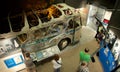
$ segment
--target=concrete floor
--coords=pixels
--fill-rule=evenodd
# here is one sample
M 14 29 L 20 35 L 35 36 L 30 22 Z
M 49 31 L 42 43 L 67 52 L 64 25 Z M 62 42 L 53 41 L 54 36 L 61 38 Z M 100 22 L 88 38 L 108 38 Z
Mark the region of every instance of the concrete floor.
M 82 32 L 82 35 L 80 39 L 80 42 L 77 44 L 73 46 L 68 46 L 65 50 L 60 53 L 61 59 L 62 57 L 62 63 L 63 61 L 62 65 L 61 72 L 76 72 L 77 68 L 79 64 L 79 52 L 82 50 L 84 50 L 84 48 L 89 48 L 90 50 L 89 54 L 90 53 L 91 54 L 95 52 L 95 49 L 96 51 L 98 47 L 99 49 L 99 45 L 94 38 L 95 33 L 94 30 L 93 30 L 90 28 L 86 26 L 83 26 L 82 29 L 81 34 Z M 102 67 L 97 56 L 95 55 L 94 54 L 95 60 L 95 62 L 94 63 L 90 62 L 89 67 L 90 72 L 103 72 Z M 53 67 L 51 62 L 47 62 L 47 63 L 40 65 L 37 67 L 37 71 L 40 72 L 53 72 Z

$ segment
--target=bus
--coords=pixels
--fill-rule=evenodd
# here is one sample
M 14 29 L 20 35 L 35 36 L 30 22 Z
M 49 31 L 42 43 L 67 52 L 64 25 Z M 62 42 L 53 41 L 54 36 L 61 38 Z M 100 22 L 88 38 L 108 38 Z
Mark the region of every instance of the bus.
M 79 41 L 80 37 L 81 22 L 80 21 L 80 13 L 78 12 L 76 12 L 75 8 L 72 7 L 68 5 L 63 3 L 58 3 L 60 4 L 55 4 L 46 9 L 42 10 L 38 8 L 39 9 L 33 9 L 24 11 L 21 13 L 16 15 L 12 15 L 15 14 L 11 12 L 8 17 L 8 22 L 10 26 L 10 31 L 9 36 L 14 35 L 17 42 L 22 50 L 24 50 L 28 52 L 30 52 L 31 56 L 32 57 L 34 61 L 40 61 L 51 56 L 56 53 L 58 53 L 63 50 L 69 45 L 72 43 Z

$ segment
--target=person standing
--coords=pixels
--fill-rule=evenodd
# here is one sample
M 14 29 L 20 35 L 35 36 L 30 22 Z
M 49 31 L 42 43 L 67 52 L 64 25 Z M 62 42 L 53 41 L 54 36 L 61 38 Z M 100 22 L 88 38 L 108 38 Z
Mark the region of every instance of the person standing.
M 54 58 L 52 61 L 54 70 L 54 72 L 60 72 L 61 66 L 62 66 L 62 62 L 61 58 L 57 53 L 56 55 L 55 53 Z
M 89 68 L 88 67 L 87 62 L 83 62 L 85 61 L 81 62 L 79 66 L 78 65 L 78 69 L 77 72 L 89 72 Z
M 30 53 L 28 52 L 26 53 L 25 54 L 25 63 L 27 72 L 37 72 L 36 69 L 35 64 L 33 62 L 32 58 L 30 57 Z
M 79 57 L 80 55 L 80 62 L 83 62 L 84 61 L 88 63 L 91 61 L 91 57 L 89 53 L 88 55 L 89 49 L 85 48 L 84 51 L 80 51 Z
M 98 42 L 99 43 L 103 40 L 105 39 L 104 31 L 102 29 L 97 35 L 96 39 Z

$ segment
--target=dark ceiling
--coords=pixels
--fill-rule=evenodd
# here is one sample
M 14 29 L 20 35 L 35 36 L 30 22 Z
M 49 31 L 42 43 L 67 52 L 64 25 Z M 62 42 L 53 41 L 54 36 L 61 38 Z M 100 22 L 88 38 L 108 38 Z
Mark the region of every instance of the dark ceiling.
M 99 4 L 100 5 L 104 6 L 108 9 L 113 9 L 115 4 L 116 0 L 96 0 Z
M 78 7 L 78 9 L 83 1 L 88 1 L 90 3 L 96 3 L 100 5 L 102 5 L 108 8 L 113 8 L 116 0 L 2 0 L 4 1 L 0 2 L 0 10 L 1 8 L 0 14 L 0 18 L 6 17 L 11 10 L 15 10 L 18 11 L 23 9 L 35 7 L 36 5 L 41 6 L 46 5 L 46 3 L 49 4 L 49 3 L 54 1 L 54 3 L 58 3 L 63 2 L 67 3 L 67 4 L 76 8 Z
M 24 9 L 28 9 L 39 6 L 40 7 L 45 7 L 49 4 L 55 0 L 2 0 L 4 1 L 0 2 L 0 10 L 1 8 L 0 13 L 0 18 L 6 17 L 10 11 L 20 11 Z
M 17 9 L 21 9 L 20 5 L 22 1 L 20 0 L 2 0 L 4 1 L 0 2 L 0 10 L 1 8 L 0 14 L 0 18 L 6 17 L 11 10 L 19 8 Z

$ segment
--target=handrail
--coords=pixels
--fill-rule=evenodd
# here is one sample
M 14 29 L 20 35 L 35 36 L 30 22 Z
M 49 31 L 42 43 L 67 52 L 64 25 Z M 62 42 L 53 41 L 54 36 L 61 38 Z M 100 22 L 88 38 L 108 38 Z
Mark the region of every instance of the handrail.
M 104 30 L 107 34 L 108 36 L 109 34 L 105 27 L 104 27 L 102 22 L 95 16 L 95 19 L 99 22 L 100 26 L 101 24 Z

